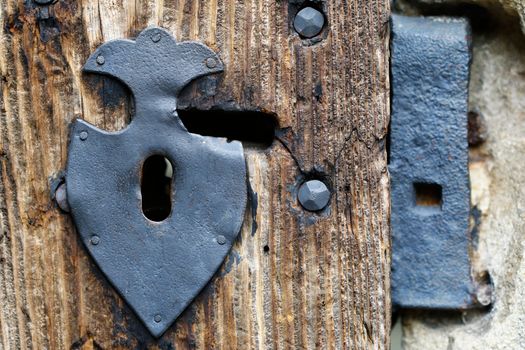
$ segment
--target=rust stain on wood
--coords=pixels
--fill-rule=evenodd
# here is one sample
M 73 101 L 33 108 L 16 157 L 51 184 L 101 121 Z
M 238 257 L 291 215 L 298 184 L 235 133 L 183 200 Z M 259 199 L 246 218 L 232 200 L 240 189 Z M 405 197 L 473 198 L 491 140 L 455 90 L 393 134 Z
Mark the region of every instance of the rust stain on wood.
M 118 348 L 189 349 L 322 348 L 335 349 L 388 348 L 390 324 L 389 274 L 390 266 L 389 220 L 389 189 L 385 145 L 389 113 L 388 27 L 389 1 L 320 1 L 329 25 L 320 42 L 304 42 L 293 32 L 291 18 L 294 12 L 287 1 L 262 0 L 90 1 L 60 0 L 47 11 L 29 1 L 0 0 L 0 341 L 4 349 L 101 349 Z M 180 40 L 200 40 L 218 52 L 226 67 L 225 75 L 192 85 L 179 103 L 186 107 L 258 110 L 277 115 L 280 131 L 268 151 L 247 150 L 250 186 L 257 195 L 257 209 L 248 208 L 240 237 L 227 261 L 212 282 L 159 341 L 154 340 L 104 278 L 82 247 L 70 220 L 49 199 L 50 182 L 65 166 L 69 123 L 77 115 L 106 130 L 121 130 L 129 121 L 132 109 L 128 92 L 116 83 L 100 77 L 81 76 L 80 69 L 90 52 L 105 40 L 133 36 L 152 23 L 167 28 Z M 334 190 L 329 211 L 322 215 L 304 212 L 294 196 L 298 182 L 313 174 L 321 174 Z

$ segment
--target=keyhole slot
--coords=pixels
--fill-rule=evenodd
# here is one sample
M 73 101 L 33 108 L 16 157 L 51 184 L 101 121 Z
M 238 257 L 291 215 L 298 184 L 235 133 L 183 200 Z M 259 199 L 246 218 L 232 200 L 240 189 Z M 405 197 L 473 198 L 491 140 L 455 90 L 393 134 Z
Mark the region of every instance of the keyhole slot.
M 164 220 L 170 215 L 172 207 L 172 201 L 173 165 L 164 155 L 153 155 L 146 159 L 142 168 L 141 190 L 142 198 L 142 210 L 145 217 L 152 221 L 159 222 Z
M 271 146 L 275 137 L 275 133 L 278 126 L 276 116 L 271 114 L 257 111 L 228 111 L 215 109 L 213 110 L 205 110 L 189 109 L 187 110 L 178 110 L 179 117 L 189 132 L 205 136 L 220 137 L 243 142 L 244 148 L 259 149 L 265 149 Z

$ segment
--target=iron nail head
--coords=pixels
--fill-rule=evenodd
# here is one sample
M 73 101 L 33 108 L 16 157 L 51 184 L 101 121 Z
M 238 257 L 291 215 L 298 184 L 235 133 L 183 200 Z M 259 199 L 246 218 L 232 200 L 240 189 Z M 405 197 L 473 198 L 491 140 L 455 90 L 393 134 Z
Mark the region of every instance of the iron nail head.
M 87 131 L 84 131 L 80 132 L 79 136 L 80 140 L 85 141 L 88 137 L 88 133 Z
M 105 63 L 105 59 L 103 55 L 99 55 L 98 57 L 97 55 L 96 61 L 98 65 L 103 65 Z
M 206 66 L 211 69 L 215 68 L 217 65 L 217 60 L 215 59 L 216 58 L 210 57 L 206 59 Z
M 53 0 L 35 0 L 35 4 L 36 3 L 39 5 L 48 5 L 53 3 L 55 1 Z
M 153 33 L 152 37 L 151 35 L 151 40 L 156 43 L 160 41 L 161 39 L 161 33 L 157 31 L 158 32 Z
M 217 243 L 220 245 L 224 245 L 226 242 L 226 237 L 222 235 L 219 235 L 217 238 Z
M 316 36 L 320 33 L 324 26 L 325 21 L 324 16 L 320 11 L 314 8 L 310 7 L 305 7 L 297 13 L 294 19 L 294 27 L 297 32 L 302 36 L 306 38 L 311 38 Z
M 100 239 L 99 236 L 95 235 L 93 235 L 90 240 L 90 243 L 93 245 L 97 245 L 100 243 Z
M 310 180 L 305 182 L 300 186 L 298 194 L 298 199 L 303 208 L 309 211 L 317 211 L 321 210 L 327 206 L 330 200 L 331 195 L 329 190 L 325 183 L 321 181 L 317 180 Z
M 154 321 L 157 323 L 161 322 L 162 318 L 160 314 L 158 314 L 154 316 Z
M 69 212 L 70 208 L 67 199 L 67 190 L 66 185 L 67 184 L 63 183 L 58 186 L 58 187 L 55 192 L 55 200 L 60 209 L 65 212 Z

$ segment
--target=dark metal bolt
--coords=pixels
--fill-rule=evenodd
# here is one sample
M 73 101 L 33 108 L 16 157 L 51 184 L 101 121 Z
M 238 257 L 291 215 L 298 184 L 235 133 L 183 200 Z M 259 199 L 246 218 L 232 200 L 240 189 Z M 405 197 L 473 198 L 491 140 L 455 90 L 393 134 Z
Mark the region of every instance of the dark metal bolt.
M 294 20 L 294 27 L 297 32 L 303 37 L 307 38 L 311 38 L 316 36 L 320 33 L 323 28 L 325 20 L 323 14 L 319 11 L 311 7 L 306 7 L 299 11 L 296 16 Z
M 34 0 L 36 4 L 41 5 L 48 5 L 54 2 L 54 0 Z
M 217 62 L 215 58 L 211 57 L 210 57 L 206 59 L 206 66 L 211 69 L 215 68 L 217 66 Z
M 87 131 L 84 131 L 80 132 L 79 136 L 80 140 L 85 141 L 88 137 L 88 133 Z
M 96 61 L 98 65 L 103 65 L 105 63 L 105 59 L 103 55 L 99 55 L 98 57 L 97 55 Z
M 93 245 L 98 245 L 100 243 L 100 239 L 99 236 L 95 235 L 91 237 L 90 242 Z
M 161 322 L 162 318 L 160 314 L 158 314 L 154 316 L 154 321 L 157 323 Z
M 300 203 L 306 210 L 311 211 L 318 211 L 326 207 L 329 203 L 331 194 L 329 190 L 326 185 L 322 182 L 318 180 L 311 180 L 302 184 L 300 188 L 299 187 L 298 198 Z
M 70 208 L 67 199 L 67 192 L 66 183 L 61 183 L 55 192 L 55 200 L 59 207 L 59 208 L 65 212 L 69 212 Z
M 151 40 L 156 43 L 160 41 L 161 39 L 161 33 L 159 32 L 157 32 L 152 35 Z
M 224 245 L 226 243 L 226 239 L 225 236 L 221 235 L 220 235 L 218 236 L 217 237 L 217 243 L 221 245 Z

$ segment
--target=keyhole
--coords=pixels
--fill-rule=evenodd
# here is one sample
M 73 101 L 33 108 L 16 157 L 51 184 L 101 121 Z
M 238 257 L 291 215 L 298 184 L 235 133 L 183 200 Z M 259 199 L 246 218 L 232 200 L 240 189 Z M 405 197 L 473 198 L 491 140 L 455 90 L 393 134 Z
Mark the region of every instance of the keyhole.
M 142 199 L 142 209 L 144 214 L 149 220 L 157 222 L 163 221 L 170 215 L 171 211 L 172 182 L 173 174 L 173 167 L 170 161 L 165 157 L 161 155 L 153 155 L 146 159 L 143 166 L 142 173 L 141 189 Z

